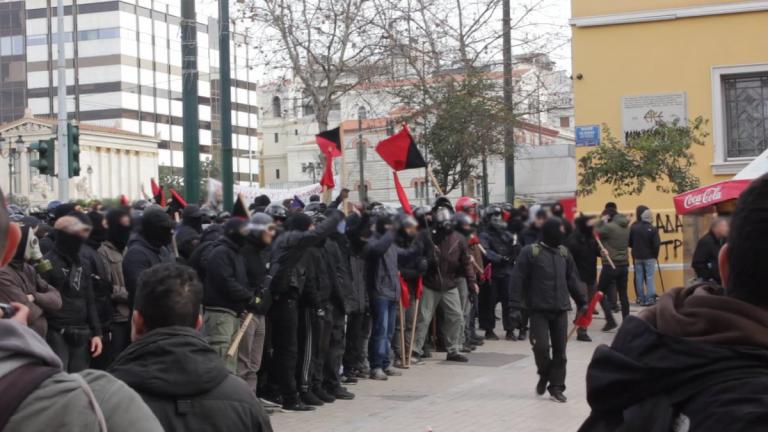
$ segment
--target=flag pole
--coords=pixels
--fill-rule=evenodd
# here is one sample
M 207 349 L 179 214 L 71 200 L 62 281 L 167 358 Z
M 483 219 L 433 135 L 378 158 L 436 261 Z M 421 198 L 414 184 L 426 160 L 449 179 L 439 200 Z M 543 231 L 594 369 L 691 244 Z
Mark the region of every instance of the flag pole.
M 427 171 L 429 178 L 429 179 L 432 183 L 436 191 L 441 195 L 445 195 L 443 191 L 433 173 L 431 169 L 431 166 L 427 165 Z
M 344 123 L 342 122 L 339 133 L 342 151 L 341 152 L 341 159 L 340 186 L 339 193 L 347 187 L 347 175 L 346 152 L 346 147 L 344 139 Z M 340 204 L 342 207 L 341 211 L 347 216 L 347 200 L 345 197 Z
M 415 305 L 414 306 L 414 310 L 412 324 L 409 347 L 407 357 L 408 361 L 407 363 L 410 367 L 412 358 L 413 346 L 415 342 L 415 337 L 417 320 L 419 312 L 420 302 L 420 298 L 421 297 L 417 296 Z M 402 348 L 405 349 L 405 347 Z
M 401 347 L 400 351 L 401 355 L 401 364 L 403 368 L 407 368 L 410 366 L 406 362 L 405 344 L 404 323 L 404 310 L 402 301 L 402 297 L 398 303 L 399 305 L 399 311 L 400 333 L 400 347 Z

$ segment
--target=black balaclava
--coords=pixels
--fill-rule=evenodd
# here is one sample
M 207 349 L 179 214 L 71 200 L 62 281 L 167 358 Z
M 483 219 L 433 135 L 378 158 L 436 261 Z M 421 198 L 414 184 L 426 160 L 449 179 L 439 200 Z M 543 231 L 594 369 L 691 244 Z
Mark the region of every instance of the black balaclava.
M 286 222 L 289 230 L 293 230 L 303 232 L 307 231 L 312 224 L 312 220 L 311 217 L 303 213 L 296 213 L 290 216 Z
M 563 207 L 560 203 L 556 203 L 551 207 L 551 211 L 552 215 L 558 217 L 562 219 L 564 219 L 564 211 Z
M 79 262 L 79 253 L 86 239 L 81 236 L 76 234 L 72 234 L 62 230 L 57 230 L 55 244 L 58 251 L 59 251 L 72 261 Z
M 95 249 L 98 249 L 103 242 L 107 240 L 107 229 L 104 225 L 104 215 L 98 212 L 92 211 L 87 214 L 88 217 L 93 228 L 87 242 L 89 245 Z
M 590 217 L 585 216 L 581 216 L 574 219 L 574 224 L 579 233 L 588 238 L 592 237 L 593 233 L 593 227 L 589 225 Z
M 638 222 L 642 221 L 642 215 L 646 210 L 650 210 L 649 209 L 647 206 L 643 205 L 639 205 L 636 209 L 636 219 L 634 219 Z
M 558 218 L 551 218 L 544 222 L 542 229 L 542 240 L 545 245 L 555 248 L 562 245 L 564 234 L 562 228 L 562 221 Z
M 131 235 L 132 229 L 131 225 L 125 226 L 120 223 L 121 219 L 129 215 L 128 211 L 121 209 L 114 209 L 107 212 L 106 218 L 107 222 L 107 228 L 106 239 L 114 245 L 121 253 L 125 248 Z
M 155 247 L 163 247 L 171 244 L 173 236 L 173 222 L 168 214 L 159 208 L 151 208 L 143 213 L 141 224 L 141 233 L 145 240 L 151 245 Z
M 246 243 L 246 236 L 241 231 L 243 227 L 247 225 L 248 221 L 245 219 L 238 217 L 231 217 L 224 225 L 224 233 L 225 237 L 240 247 L 244 246 Z
M 378 234 L 382 234 L 386 233 L 387 229 L 386 225 L 391 225 L 393 222 L 391 217 L 386 215 L 383 215 L 376 218 L 376 231 Z
M 183 224 L 191 228 L 199 234 L 202 233 L 203 227 L 203 214 L 198 205 L 191 204 L 186 206 L 182 212 L 182 216 Z

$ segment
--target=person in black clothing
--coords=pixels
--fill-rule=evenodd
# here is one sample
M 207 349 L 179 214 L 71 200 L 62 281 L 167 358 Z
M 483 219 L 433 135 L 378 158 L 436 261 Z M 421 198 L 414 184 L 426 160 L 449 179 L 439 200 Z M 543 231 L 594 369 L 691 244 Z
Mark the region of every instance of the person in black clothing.
M 62 203 L 49 210 L 49 225 L 53 227 L 58 219 L 75 211 L 76 205 L 72 203 Z M 47 235 L 40 239 L 40 247 L 41 251 L 44 255 L 54 249 L 55 243 L 56 229 L 50 231 Z
M 551 210 L 552 216 L 560 218 L 563 223 L 563 225 L 565 232 L 565 238 L 568 238 L 573 232 L 574 228 L 570 221 L 568 221 L 564 214 L 564 209 L 561 203 L 557 202 L 551 206 Z
M 54 248 L 44 256 L 51 262 L 52 269 L 43 275 L 47 282 L 61 293 L 62 308 L 48 316 L 49 329 L 47 335 L 47 340 L 53 351 L 61 358 L 64 371 L 76 372 L 89 368 L 91 357 L 98 357 L 102 350 L 102 332 L 91 283 L 81 259 L 81 249 L 91 231 L 91 227 L 74 216 L 62 216 L 57 221 L 54 227 L 56 231 Z
M 768 307 L 768 292 L 765 287 L 768 276 L 768 249 L 764 246 L 768 233 L 768 175 L 756 180 L 741 194 L 731 219 L 728 241 L 719 255 L 719 271 L 725 288 L 706 282 L 671 290 L 659 298 L 657 305 L 625 320 L 610 347 L 604 345 L 597 348 L 587 371 L 587 399 L 593 411 L 579 431 L 588 432 L 638 430 L 652 432 L 680 431 L 719 432 L 762 431 L 768 423 Z
M 641 205 L 636 208 L 636 221 L 630 226 L 629 247 L 631 248 L 635 275 L 635 290 L 638 303 L 644 306 L 649 306 L 655 303 L 656 294 L 655 293 L 654 278 L 660 246 L 660 238 L 658 230 L 653 224 L 653 216 L 651 211 L 648 207 Z
M 287 220 L 288 230 L 279 235 L 272 248 L 270 271 L 271 280 L 269 288 L 273 298 L 273 302 L 269 316 L 272 326 L 273 355 L 269 379 L 274 381 L 271 394 L 265 395 L 268 399 L 282 404 L 284 409 L 294 411 L 307 411 L 315 408 L 306 406 L 299 398 L 296 380 L 297 367 L 299 318 L 297 301 L 301 298 L 306 280 L 306 263 L 302 260 L 307 249 L 330 235 L 337 227 L 344 215 L 338 211 L 333 211 L 327 220 L 312 229 L 312 219 L 303 213 L 296 213 Z
M 491 340 L 499 340 L 494 331 L 496 318 L 495 314 L 496 306 L 500 301 L 502 305 L 502 322 L 506 335 L 506 340 L 516 340 L 517 338 L 514 333 L 516 323 L 511 323 L 509 319 L 509 296 L 512 270 L 516 259 L 521 247 L 518 236 L 507 230 L 507 224 L 502 218 L 501 208 L 497 206 L 490 206 L 486 209 L 484 217 L 485 228 L 480 235 L 480 240 L 485 252 L 485 258 L 492 267 L 492 275 L 491 280 L 486 289 L 480 291 L 479 299 L 480 311 L 480 326 L 485 332 L 485 338 Z M 524 340 L 526 336 L 526 327 L 521 327 L 519 331 L 520 340 Z
M 429 230 L 419 230 L 417 220 L 412 216 L 405 214 L 400 214 L 397 218 L 397 230 L 395 238 L 395 244 L 400 251 L 410 251 L 406 253 L 398 253 L 398 268 L 403 279 L 407 283 L 409 294 L 409 304 L 403 311 L 403 316 L 405 340 L 405 352 L 409 353 L 413 351 L 410 345 L 410 337 L 414 321 L 413 317 L 416 312 L 416 302 L 419 280 L 426 272 L 428 264 L 425 254 L 425 248 L 426 238 L 429 234 Z M 401 354 L 400 337 L 395 337 L 392 341 L 392 348 L 395 366 L 404 367 L 401 363 Z M 395 335 L 400 333 L 400 321 L 398 320 L 395 327 Z
M 593 234 L 593 226 L 596 218 L 583 215 L 575 219 L 575 229 L 571 235 L 567 238 L 566 246 L 574 260 L 581 281 L 586 285 L 587 299 L 591 299 L 597 291 L 597 259 L 600 255 L 600 250 L 596 240 Z M 577 331 L 577 340 L 587 342 L 592 341 L 588 334 L 587 330 L 580 327 Z
M 191 204 L 184 207 L 182 214 L 182 221 L 176 231 L 175 236 L 179 257 L 187 263 L 195 249 L 200 244 L 200 236 L 203 230 L 203 213 L 198 205 Z
M 216 241 L 223 236 L 223 225 L 217 224 L 212 224 L 205 228 L 200 238 L 200 242 L 191 255 L 187 263 L 191 267 L 196 270 L 198 276 L 201 281 L 204 281 L 206 277 L 206 267 L 207 259 L 213 249 L 217 245 Z
M 703 237 L 699 241 L 693 254 L 692 265 L 698 279 L 705 281 L 713 281 L 718 284 L 722 283 L 721 277 L 718 266 L 718 258 L 721 247 L 725 244 L 729 231 L 729 224 L 727 219 L 721 218 L 717 218 L 712 223 L 709 232 Z
M 547 389 L 554 401 L 563 403 L 567 401 L 565 396 L 566 356 L 565 350 L 567 341 L 568 321 L 568 312 L 571 308 L 570 297 L 575 301 L 580 315 L 586 311 L 587 302 L 584 296 L 575 263 L 567 248 L 562 245 L 564 232 L 560 218 L 550 218 L 542 226 L 542 240 L 535 244 L 525 246 L 518 256 L 512 275 L 512 288 L 510 298 L 511 321 L 521 319 L 520 309 L 527 308 L 530 315 L 531 334 L 530 339 L 538 371 L 540 377 L 536 387 L 537 394 L 543 395 Z
M 108 371 L 138 392 L 167 432 L 209 431 L 272 432 L 269 418 L 246 383 L 230 373 L 199 332 L 203 320 L 200 314 L 202 288 L 194 272 L 186 266 L 165 263 L 156 266 L 142 273 L 138 286 L 132 323 L 133 343 L 115 361 Z
M 129 294 L 129 301 L 132 306 L 138 279 L 143 271 L 157 264 L 175 261 L 168 247 L 172 243 L 173 233 L 173 222 L 168 214 L 159 207 L 153 206 L 144 211 L 141 218 L 140 231 L 129 240 L 123 262 L 123 266 L 126 288 Z
M 251 219 L 249 225 L 249 232 L 241 252 L 246 264 L 246 272 L 248 283 L 257 297 L 255 307 L 251 308 L 254 316 L 244 335 L 238 350 L 237 369 L 238 375 L 245 380 L 253 391 L 257 393 L 259 382 L 259 372 L 261 368 L 266 336 L 266 318 L 271 302 L 271 298 L 268 287 L 269 283 L 268 273 L 269 257 L 268 250 L 275 236 L 275 226 L 271 217 L 263 213 L 257 213 Z
M 536 243 L 541 240 L 541 229 L 548 216 L 547 210 L 539 209 L 536 212 L 533 220 L 526 229 L 523 230 L 521 236 L 521 243 L 523 246 Z
M 246 310 L 252 311 L 257 309 L 258 303 L 254 288 L 250 285 L 246 271 L 246 262 L 242 253 L 249 231 L 247 219 L 233 217 L 224 224 L 224 234 L 217 242 L 206 262 L 206 279 L 204 283 L 204 295 L 203 299 L 205 324 L 207 339 L 212 348 L 217 351 L 226 365 L 233 373 L 237 373 L 237 358 L 227 356 L 227 352 L 235 334 L 240 326 L 241 320 Z
M 85 276 L 89 278 L 93 293 L 103 335 L 104 349 L 101 355 L 93 360 L 91 366 L 96 369 L 105 369 L 114 358 L 113 353 L 108 349 L 111 345 L 111 337 L 110 330 L 112 323 L 114 312 L 112 301 L 112 286 L 110 273 L 98 250 L 106 239 L 107 230 L 104 216 L 98 212 L 90 212 L 86 215 L 82 213 L 73 214 L 83 223 L 91 226 L 91 232 L 81 249 L 80 256 Z
M 367 345 L 372 325 L 367 287 L 365 280 L 365 259 L 363 254 L 367 241 L 371 234 L 370 225 L 370 215 L 366 212 L 361 215 L 357 213 L 350 214 L 346 221 L 346 236 L 349 246 L 349 263 L 351 284 L 349 297 L 346 302 L 347 321 L 345 343 L 345 350 L 343 358 L 344 382 L 352 384 L 357 382 L 357 378 L 365 378 L 371 373 L 367 365 Z

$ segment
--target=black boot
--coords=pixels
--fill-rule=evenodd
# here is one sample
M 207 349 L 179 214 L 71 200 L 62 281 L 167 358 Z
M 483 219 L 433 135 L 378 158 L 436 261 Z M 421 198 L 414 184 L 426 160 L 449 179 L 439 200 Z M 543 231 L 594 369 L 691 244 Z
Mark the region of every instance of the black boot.
M 517 339 L 523 341 L 521 340 L 525 340 L 528 338 L 527 329 L 520 329 L 519 332 Z
M 487 330 L 485 334 L 485 339 L 488 340 L 498 341 L 500 339 L 499 338 L 495 333 L 493 330 Z

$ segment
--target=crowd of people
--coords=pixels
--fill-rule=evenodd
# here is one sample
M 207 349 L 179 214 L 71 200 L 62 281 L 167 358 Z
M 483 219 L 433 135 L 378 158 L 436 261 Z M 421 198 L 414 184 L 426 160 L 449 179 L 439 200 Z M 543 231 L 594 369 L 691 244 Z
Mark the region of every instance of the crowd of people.
M 248 210 L 238 204 L 232 214 L 193 205 L 166 208 L 142 200 L 129 207 L 83 209 L 72 203 L 51 203 L 44 218 L 18 214 L 11 216 L 19 232 L 18 247 L 6 254 L 8 264 L 0 269 L 0 302 L 13 303 L 17 318 L 30 330 L 0 326 L 0 360 L 22 345 L 24 354 L 47 367 L 33 375 L 35 382 L 8 380 L 9 365 L 0 365 L 0 391 L 11 382 L 30 386 L 59 375 L 58 385 L 88 387 L 87 395 L 103 404 L 80 408 L 97 413 L 68 421 L 108 426 L 134 410 L 152 410 L 141 430 L 271 430 L 268 410 L 309 411 L 334 401 L 355 399 L 349 388 L 361 379 L 387 380 L 443 351 L 448 362 L 470 362 L 472 352 L 488 340 L 500 340 L 495 328 L 500 320 L 506 341 L 530 340 L 540 379 L 535 392 L 564 403 L 568 314 L 575 304 L 576 316 L 600 312 L 587 310 L 588 301 L 600 290 L 605 332 L 617 328 L 616 311 L 627 321 L 630 311 L 627 289 L 630 261 L 634 264 L 636 299 L 642 307 L 656 304 L 654 280 L 660 241 L 650 209 L 639 205 L 633 223 L 610 202 L 599 217 L 581 215 L 569 223 L 559 203 L 546 208 L 504 205 L 479 206 L 477 201 L 465 196 L 452 203 L 446 197 L 408 213 L 380 203 L 351 204 L 346 189 L 328 205 L 314 195 L 306 205 L 298 199 L 273 204 L 266 196 L 257 197 Z M 702 280 L 721 282 L 717 255 L 728 234 L 728 222 L 719 218 L 697 249 L 693 265 Z M 41 406 L 24 399 L 8 425 L 27 426 Z M 591 341 L 586 328 L 578 328 L 578 341 Z M 51 387 L 49 395 L 38 395 L 39 404 L 62 390 Z M 126 408 L 121 414 L 110 415 L 119 403 Z

